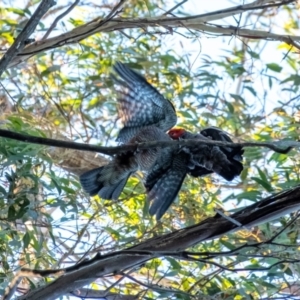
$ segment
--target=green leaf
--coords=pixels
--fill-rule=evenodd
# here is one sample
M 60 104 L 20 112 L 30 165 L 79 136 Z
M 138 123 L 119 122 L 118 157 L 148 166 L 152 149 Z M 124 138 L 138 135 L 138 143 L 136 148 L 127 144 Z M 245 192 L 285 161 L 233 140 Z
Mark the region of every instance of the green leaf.
M 26 247 L 27 249 L 31 240 L 31 237 L 29 233 L 27 232 L 26 232 L 23 237 L 23 240 L 24 245 L 23 247 L 25 251 Z
M 264 172 L 258 167 L 255 168 L 257 169 L 260 176 L 263 181 L 268 182 L 268 179 L 265 173 L 266 172 Z
M 7 8 L 7 11 L 12 12 L 21 16 L 25 16 L 25 12 L 23 10 L 15 8 L 9 7 L 11 8 Z
M 253 201 L 257 201 L 261 194 L 261 192 L 259 191 L 252 191 L 254 190 L 250 191 L 243 192 L 237 195 L 236 198 L 240 201 L 245 200 L 243 199 L 247 199 Z
M 249 49 L 247 49 L 247 51 L 250 55 L 252 58 L 259 59 L 260 57 L 260 55 L 256 52 L 253 51 Z
M 248 86 L 244 86 L 244 88 L 248 90 L 248 92 L 249 90 L 251 94 L 256 97 L 257 95 L 257 94 L 253 87 Z
M 288 77 L 287 78 L 280 82 L 280 84 L 283 84 L 288 82 L 293 81 L 293 84 L 297 86 L 300 85 L 300 76 L 298 75 L 292 75 Z
M 275 63 L 268 63 L 270 64 L 266 64 L 267 68 L 275 72 L 276 72 L 280 73 L 282 69 L 283 68 L 279 65 Z
M 234 100 L 239 101 L 241 101 L 244 105 L 245 103 L 245 102 L 244 98 L 239 95 L 235 94 L 230 94 L 230 95 Z
M 177 260 L 170 257 L 166 257 L 166 260 L 169 261 L 169 262 L 171 265 L 173 269 L 179 270 L 183 267 L 181 265 Z
M 47 76 L 51 73 L 58 71 L 60 71 L 61 66 L 59 65 L 54 65 L 50 67 L 49 67 L 45 70 L 42 72 L 41 71 L 41 75 L 42 77 Z
M 233 244 L 229 242 L 224 240 L 223 238 L 222 240 L 221 238 L 220 243 L 226 247 L 227 249 L 232 250 L 236 248 L 237 247 Z
M 266 182 L 263 180 L 257 177 L 251 177 L 251 179 L 255 181 L 266 189 L 268 192 L 272 192 L 273 190 L 272 186 L 267 182 Z

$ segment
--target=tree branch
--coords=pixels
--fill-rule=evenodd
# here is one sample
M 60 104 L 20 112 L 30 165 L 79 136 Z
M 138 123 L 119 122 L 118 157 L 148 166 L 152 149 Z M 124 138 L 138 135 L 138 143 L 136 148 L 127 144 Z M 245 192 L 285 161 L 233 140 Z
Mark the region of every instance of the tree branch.
M 180 6 L 187 2 L 189 0 L 184 0 L 180 2 L 170 9 L 163 14 L 164 15 L 168 15 L 169 14 Z
M 85 288 L 79 288 L 69 293 L 68 295 L 82 299 L 89 298 L 97 299 L 110 300 L 137 300 L 137 297 L 134 295 L 124 295 L 116 293 L 110 293 L 112 292 L 107 293 L 107 291 L 98 290 Z
M 125 144 L 120 146 L 110 147 L 91 145 L 82 143 L 68 142 L 67 141 L 38 137 L 2 129 L 0 129 L 0 137 L 21 141 L 21 142 L 37 144 L 55 147 L 72 149 L 85 151 L 96 152 L 112 156 L 113 155 L 129 151 L 135 151 L 138 149 L 147 149 L 161 147 L 172 147 L 176 148 L 183 147 L 192 147 L 200 143 L 211 145 L 224 146 L 233 148 L 238 147 L 266 147 L 276 152 L 286 154 L 293 148 L 300 148 L 300 142 L 283 140 L 271 142 L 253 142 L 231 143 L 219 141 L 198 139 L 191 140 L 169 141 L 157 141 L 134 144 Z
M 297 47 L 296 41 L 300 41 L 300 36 L 284 35 L 275 34 L 265 31 L 242 29 L 232 26 L 207 25 L 207 22 L 211 22 L 217 20 L 243 13 L 243 12 L 269 8 L 270 7 L 285 5 L 296 2 L 296 0 L 275 1 L 259 0 L 246 5 L 241 5 L 225 9 L 204 14 L 185 17 L 167 17 L 163 15 L 158 17 L 148 18 L 129 19 L 121 18 L 114 18 L 115 13 L 109 19 L 105 18 L 101 20 L 96 20 L 75 28 L 71 31 L 43 41 L 38 41 L 27 46 L 9 65 L 10 68 L 26 60 L 30 57 L 40 52 L 56 48 L 68 44 L 76 43 L 93 34 L 101 32 L 121 31 L 125 29 L 136 28 L 156 27 L 181 28 L 207 31 L 215 34 L 230 35 L 234 35 L 239 36 L 281 41 L 291 44 L 294 43 Z M 119 2 L 123 4 L 124 0 Z
M 228 220 L 216 215 L 215 217 L 211 217 L 195 225 L 178 230 L 162 236 L 158 236 L 122 251 L 115 252 L 104 255 L 98 254 L 90 260 L 82 262 L 74 266 L 63 269 L 52 271 L 57 273 L 62 272 L 65 274 L 48 285 L 36 289 L 24 296 L 17 298 L 19 300 L 23 300 L 27 299 L 34 300 L 42 299 L 46 300 L 55 299 L 63 295 L 86 285 L 105 275 L 112 274 L 119 274 L 132 267 L 136 266 L 156 257 L 182 255 L 182 258 L 186 257 L 184 253 L 178 253 L 201 242 L 217 238 L 227 233 L 239 230 L 240 228 Z M 269 221 L 296 210 L 300 209 L 300 185 L 294 188 L 272 195 L 229 216 L 246 227 L 255 226 L 261 223 Z M 38 274 L 44 276 L 51 274 L 50 270 L 32 270 L 34 274 Z M 22 269 L 26 271 L 29 269 Z
M 12 45 L 8 50 L 3 56 L 0 61 L 0 77 L 2 74 L 7 68 L 12 60 L 22 51 L 25 46 L 25 42 L 31 34 L 32 34 L 43 15 L 48 11 L 50 7 L 54 6 L 57 3 L 53 0 L 43 0 L 38 7 L 19 35 L 18 36 Z
M 295 42 L 300 40 L 300 36 L 281 35 L 275 34 L 268 32 L 258 30 L 244 29 L 234 26 L 225 26 L 213 24 L 205 23 L 207 24 L 190 24 L 189 27 L 191 29 L 197 30 L 205 32 L 209 32 L 214 34 L 218 34 L 224 36 L 237 36 L 245 38 L 254 39 L 261 39 L 271 41 L 281 41 L 293 46 L 300 50 L 300 45 Z

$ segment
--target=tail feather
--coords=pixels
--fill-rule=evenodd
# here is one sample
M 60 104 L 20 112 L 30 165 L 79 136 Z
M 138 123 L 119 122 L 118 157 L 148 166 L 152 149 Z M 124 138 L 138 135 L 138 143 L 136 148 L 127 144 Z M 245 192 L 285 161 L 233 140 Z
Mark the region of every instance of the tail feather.
M 186 174 L 185 172 L 180 174 L 174 170 L 170 170 L 160 178 L 154 186 L 152 190 L 149 192 L 148 197 L 150 201 L 153 201 L 150 207 L 149 212 L 150 215 L 156 215 L 156 219 L 159 220 L 163 216 L 174 201 L 180 189 Z
M 232 181 L 237 175 L 239 175 L 235 169 L 236 168 L 231 168 L 234 166 L 231 164 L 222 164 L 224 165 L 220 165 L 217 169 L 214 169 L 214 171 L 228 181 Z
M 232 181 L 236 176 L 240 175 L 241 171 L 243 170 L 243 166 L 240 162 L 236 161 L 222 161 L 224 162 L 220 162 L 219 166 L 218 166 L 214 168 L 214 172 L 215 172 L 221 176 L 228 181 Z
M 242 165 L 240 162 L 229 159 L 228 158 L 222 151 L 219 147 L 213 147 L 211 157 L 213 158 L 212 163 L 212 170 L 224 178 L 229 181 L 233 181 L 234 177 L 239 175 L 242 169 Z
M 101 198 L 111 200 L 117 200 L 126 184 L 126 183 L 132 172 L 126 171 L 120 173 L 115 171 L 113 165 L 109 164 L 98 168 L 94 169 L 80 175 L 80 182 L 83 188 L 83 190 L 91 196 L 94 196 L 98 194 Z
M 243 159 L 244 149 L 241 147 L 236 147 L 238 148 L 233 148 L 233 150 L 231 154 L 231 156 L 233 160 L 241 162 Z
M 101 198 L 105 199 L 109 199 L 116 200 L 120 197 L 120 195 L 124 188 L 129 177 L 130 177 L 131 173 L 128 173 L 128 176 L 122 180 L 121 180 L 114 185 L 109 186 L 105 186 L 100 190 L 98 194 Z
M 91 196 L 93 196 L 97 195 L 100 190 L 103 186 L 98 180 L 98 178 L 100 175 L 104 167 L 103 166 L 98 168 L 97 168 L 86 172 L 81 175 L 80 176 L 80 182 L 82 186 L 83 190 Z
M 240 174 L 243 170 L 243 165 L 240 161 L 233 159 L 229 161 L 231 162 L 233 167 L 234 167 L 234 169 L 236 176 L 240 175 Z
M 150 173 L 150 179 L 147 183 L 148 179 L 147 177 L 146 185 L 148 197 L 148 201 L 152 201 L 149 211 L 149 215 L 156 215 L 156 219 L 159 220 L 163 216 L 170 206 L 174 201 L 180 189 L 187 172 L 186 166 L 185 155 L 177 155 L 173 160 L 171 165 L 166 170 L 164 165 L 163 170 L 160 174 L 156 169 L 156 181 Z

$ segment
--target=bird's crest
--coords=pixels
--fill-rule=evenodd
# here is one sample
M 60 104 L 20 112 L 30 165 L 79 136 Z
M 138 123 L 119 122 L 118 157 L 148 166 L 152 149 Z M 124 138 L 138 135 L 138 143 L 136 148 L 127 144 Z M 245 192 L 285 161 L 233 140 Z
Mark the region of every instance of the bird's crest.
M 181 128 L 171 128 L 173 129 L 169 130 L 168 134 L 172 139 L 176 140 L 182 137 L 183 135 L 186 131 L 185 129 Z

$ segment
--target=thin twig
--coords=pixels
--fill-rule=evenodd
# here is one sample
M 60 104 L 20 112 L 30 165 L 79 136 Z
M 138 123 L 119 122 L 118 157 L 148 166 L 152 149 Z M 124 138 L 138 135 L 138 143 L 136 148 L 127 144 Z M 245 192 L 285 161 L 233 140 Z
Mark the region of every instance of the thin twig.
M 120 1 L 111 11 L 104 19 L 100 21 L 101 25 L 102 25 L 113 18 L 115 16 L 120 12 L 121 12 L 122 9 L 126 1 L 127 0 L 120 0 Z
M 184 0 L 182 1 L 169 10 L 162 15 L 168 15 L 169 14 L 180 6 L 187 2 L 189 0 Z
M 69 296 L 77 297 L 81 299 L 81 300 L 86 299 L 104 299 L 111 300 L 109 299 L 118 300 L 137 300 L 138 298 L 134 295 L 122 294 L 117 292 L 115 293 L 112 292 L 105 294 L 105 291 L 88 288 L 80 288 L 70 292 L 69 291 Z
M 46 33 L 41 40 L 45 40 L 50 34 L 52 31 L 56 26 L 59 20 L 66 16 L 69 12 L 71 12 L 76 5 L 81 1 L 79 0 L 75 0 L 75 2 L 67 9 L 61 14 L 55 18 L 54 22 L 53 22 L 49 28 Z
M 17 287 L 21 281 L 22 280 L 22 276 L 20 276 L 16 275 L 10 283 L 5 290 L 5 292 L 3 296 L 2 300 L 7 300 L 11 299 L 15 292 Z
M 185 292 L 180 290 L 170 289 L 163 288 L 159 286 L 155 285 L 150 285 L 142 282 L 136 279 L 132 276 L 123 272 L 120 274 L 135 282 L 139 284 L 140 285 L 152 290 L 157 291 L 158 291 L 166 293 L 178 294 L 182 294 L 189 297 L 190 299 L 191 295 Z
M 267 267 L 252 267 L 254 268 L 248 267 L 242 268 L 238 268 L 232 269 L 234 268 L 229 268 L 218 263 L 201 259 L 192 259 L 189 261 L 198 261 L 206 264 L 210 264 L 215 266 L 223 270 L 229 271 L 232 272 L 240 272 L 251 271 L 249 272 L 258 271 L 267 271 L 280 264 L 289 263 L 293 264 L 295 263 L 299 263 L 300 261 L 299 259 L 286 259 L 280 260 L 271 265 L 270 265 Z

